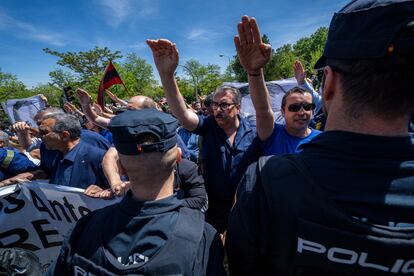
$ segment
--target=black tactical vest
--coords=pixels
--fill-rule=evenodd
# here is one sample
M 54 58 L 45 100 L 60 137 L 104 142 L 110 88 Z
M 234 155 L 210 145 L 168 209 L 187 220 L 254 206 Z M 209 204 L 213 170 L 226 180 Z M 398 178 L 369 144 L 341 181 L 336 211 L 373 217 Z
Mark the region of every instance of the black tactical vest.
M 205 223 L 203 214 L 199 211 L 183 207 L 179 211 L 179 215 L 172 234 L 161 249 L 152 257 L 146 262 L 142 264 L 133 264 L 126 266 L 118 262 L 117 257 L 108 252 L 102 244 L 97 250 L 96 255 L 99 262 L 90 260 L 76 253 L 70 259 L 72 275 L 203 275 L 206 267 L 204 261 L 206 254 L 208 255 L 209 241 L 202 241 Z M 74 232 L 71 239 L 73 243 L 71 247 L 76 249 L 76 233 Z
M 272 221 L 269 230 L 271 234 L 268 244 L 263 246 L 269 250 L 263 253 L 262 263 L 257 273 L 271 275 L 414 275 L 414 227 L 392 227 L 367 223 L 354 218 L 347 214 L 317 185 L 300 156 L 296 155 L 289 155 L 281 157 L 273 157 L 271 162 L 266 162 L 267 158 L 261 158 L 258 163 L 257 171 L 259 175 L 257 184 L 262 186 Z

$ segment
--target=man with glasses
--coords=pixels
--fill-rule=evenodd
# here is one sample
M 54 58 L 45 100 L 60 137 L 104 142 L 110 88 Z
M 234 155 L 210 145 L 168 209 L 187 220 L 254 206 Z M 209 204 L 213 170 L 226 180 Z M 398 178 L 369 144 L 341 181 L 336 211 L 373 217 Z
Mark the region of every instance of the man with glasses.
M 301 153 L 295 154 L 260 158 L 258 163 L 249 167 L 237 189 L 237 200 L 230 215 L 226 243 L 230 275 L 406 275 L 414 273 L 414 161 L 414 136 L 406 130 L 414 107 L 414 94 L 412 90 L 412 80 L 414 76 L 414 0 L 353 0 L 333 16 L 323 55 L 314 68 L 323 68 L 325 77 L 322 94 L 327 118 L 325 131 L 308 143 L 301 146 Z M 235 40 L 241 63 L 248 69 L 249 78 L 263 79 L 262 68 L 271 55 L 271 46 L 262 43 L 256 20 L 245 16 L 238 25 L 239 35 Z M 257 81 L 254 85 L 258 88 L 265 84 Z
M 221 234 L 227 229 L 227 221 L 236 188 L 241 177 L 249 164 L 259 157 L 260 153 L 256 136 L 256 130 L 246 119 L 240 116 L 241 96 L 239 90 L 229 87 L 220 87 L 214 94 L 212 103 L 213 115 L 206 117 L 197 115 L 186 107 L 185 102 L 178 88 L 174 75 L 178 62 L 178 51 L 175 44 L 167 40 L 161 39 L 157 40 L 146 40 L 153 52 L 154 60 L 158 70 L 168 103 L 173 113 L 184 128 L 201 136 L 202 140 L 200 156 L 203 161 L 202 166 L 209 203 L 209 208 L 206 214 L 206 218 Z

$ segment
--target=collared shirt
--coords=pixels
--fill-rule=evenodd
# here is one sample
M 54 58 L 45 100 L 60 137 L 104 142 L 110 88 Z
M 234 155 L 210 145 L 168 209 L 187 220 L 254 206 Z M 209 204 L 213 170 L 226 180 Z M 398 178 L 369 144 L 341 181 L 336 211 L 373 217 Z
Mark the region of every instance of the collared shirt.
M 57 158 L 53 172 L 53 176 L 51 180 L 51 184 L 52 183 L 65 186 L 70 186 L 70 180 L 72 175 L 73 165 L 75 161 L 76 156 L 78 153 L 82 145 L 79 144 L 82 142 L 80 142 L 73 148 L 62 158 L 62 153 L 59 153 L 58 157 Z
M 101 163 L 104 155 L 105 151 L 92 146 L 80 140 L 81 141 L 64 156 L 59 152 L 53 162 L 51 177 L 49 182 L 55 184 L 86 189 L 88 187 L 93 184 L 105 189 L 109 186 L 104 175 Z
M 103 150 L 108 150 L 111 145 L 104 137 L 97 133 L 89 130 L 81 129 L 81 140 L 87 144 Z M 41 159 L 41 163 L 40 165 L 42 170 L 46 172 L 49 176 L 52 174 L 53 163 L 60 151 L 54 150 L 48 150 L 43 142 L 41 142 L 40 149 Z
M 301 145 L 309 142 L 315 137 L 322 132 L 311 128 L 311 133 L 305 137 L 298 137 L 290 135 L 286 130 L 286 126 L 284 125 L 275 123 L 274 128 L 272 133 L 269 137 L 264 143 L 264 156 L 273 155 L 280 155 L 288 153 L 297 153 L 297 148 Z
M 237 185 L 249 164 L 257 160 L 260 155 L 260 148 L 259 141 L 257 137 L 256 129 L 243 117 L 239 116 L 240 124 L 232 146 L 225 132 L 216 122 L 214 116 L 203 117 L 199 115 L 199 123 L 197 127 L 193 132 L 203 137 L 200 153 L 202 161 L 204 179 L 208 195 L 211 199 L 232 201 Z

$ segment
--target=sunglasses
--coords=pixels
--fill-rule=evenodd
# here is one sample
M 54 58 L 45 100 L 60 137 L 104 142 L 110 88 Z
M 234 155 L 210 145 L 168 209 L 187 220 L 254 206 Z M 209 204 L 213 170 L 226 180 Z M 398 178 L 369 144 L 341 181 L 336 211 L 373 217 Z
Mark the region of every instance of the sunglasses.
M 315 109 L 315 104 L 311 103 L 295 103 L 288 106 L 288 111 L 293 112 L 297 112 L 303 107 L 304 110 L 306 111 L 310 111 Z

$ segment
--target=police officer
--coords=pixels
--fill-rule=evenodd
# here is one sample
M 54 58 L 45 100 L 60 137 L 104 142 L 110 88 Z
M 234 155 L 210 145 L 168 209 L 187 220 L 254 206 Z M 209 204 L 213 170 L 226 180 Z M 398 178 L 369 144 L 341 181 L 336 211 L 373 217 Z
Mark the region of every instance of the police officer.
M 324 67 L 325 79 L 323 93 L 324 106 L 327 113 L 326 131 L 304 146 L 300 154 L 263 158 L 249 168 L 238 188 L 237 201 L 230 215 L 226 243 L 230 273 L 236 275 L 400 275 L 414 274 L 414 137 L 408 133 L 407 127 L 414 104 L 412 81 L 414 77 L 414 1 L 380 0 L 355 0 L 333 16 L 323 56 L 315 67 Z M 263 44 L 255 19 L 245 16 L 239 24 L 239 37 L 235 40 L 241 63 L 248 72 L 250 89 L 257 89 L 251 93 L 264 92 L 263 67 L 269 59 L 270 45 Z
M 59 275 L 71 275 L 79 273 L 91 275 L 129 275 L 133 274 L 144 275 L 223 275 L 223 252 L 219 235 L 209 224 L 205 223 L 203 213 L 197 210 L 184 207 L 173 192 L 175 163 L 180 159 L 176 136 L 177 120 L 170 115 L 154 109 L 143 109 L 141 110 L 126 111 L 112 119 L 108 127 L 113 134 L 114 144 L 119 154 L 120 160 L 130 179 L 130 189 L 120 203 L 92 212 L 79 221 L 63 246 L 60 255 L 50 269 L 48 274 Z

